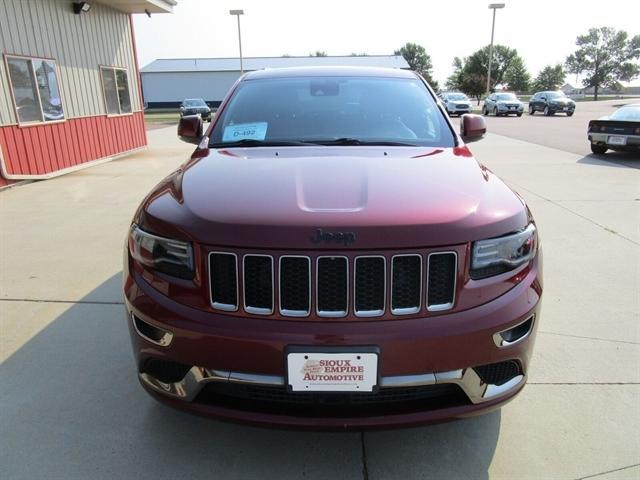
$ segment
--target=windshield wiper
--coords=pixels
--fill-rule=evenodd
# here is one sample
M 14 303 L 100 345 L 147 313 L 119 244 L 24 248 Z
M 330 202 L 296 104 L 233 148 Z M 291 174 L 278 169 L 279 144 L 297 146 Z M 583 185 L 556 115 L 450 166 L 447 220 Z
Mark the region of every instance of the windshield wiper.
M 313 140 L 313 144 L 328 146 L 336 145 L 337 146 L 347 146 L 351 145 L 362 146 L 410 146 L 414 147 L 419 145 L 413 143 L 378 140 L 364 140 L 348 137 L 339 137 L 341 138 L 329 139 L 321 139 Z
M 243 139 L 233 142 L 213 142 L 209 143 L 209 148 L 221 148 L 226 147 L 230 148 L 235 147 L 260 147 L 283 146 L 304 146 L 313 145 L 313 143 L 298 141 L 280 141 L 274 140 L 274 141 L 250 139 Z

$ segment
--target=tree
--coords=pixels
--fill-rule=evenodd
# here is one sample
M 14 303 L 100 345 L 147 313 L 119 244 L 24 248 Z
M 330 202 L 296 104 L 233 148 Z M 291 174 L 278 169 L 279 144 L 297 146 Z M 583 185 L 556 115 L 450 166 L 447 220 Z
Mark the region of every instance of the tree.
M 317 50 L 317 51 L 314 52 L 309 54 L 310 57 L 326 57 L 328 56 L 326 52 Z
M 600 87 L 621 88 L 620 81 L 630 81 L 640 74 L 640 66 L 634 60 L 640 58 L 640 34 L 629 39 L 626 31 L 618 31 L 611 27 L 590 28 L 587 34 L 578 36 L 576 40 L 577 50 L 567 57 L 565 64 L 569 73 L 582 74 L 586 75 L 583 81 L 584 87 L 594 87 L 594 100 L 598 100 L 598 91 Z
M 491 67 L 491 84 L 490 89 L 493 90 L 497 84 L 503 84 L 505 74 L 516 57 L 519 58 L 517 50 L 498 44 L 493 47 Z M 491 47 L 487 45 L 474 53 L 465 60 L 465 73 L 469 75 L 485 76 L 485 82 L 488 71 L 489 51 Z
M 504 75 L 504 81 L 507 85 L 508 89 L 517 92 L 526 92 L 530 89 L 531 78 L 521 57 L 515 56 L 512 60 Z
M 556 66 L 549 65 L 545 67 L 540 71 L 533 84 L 535 90 L 556 90 L 564 83 L 565 73 L 561 64 L 554 65 Z
M 463 82 L 464 60 L 459 57 L 454 57 L 453 66 L 455 71 L 446 79 L 445 87 L 449 90 L 461 90 L 462 80 Z
M 437 81 L 434 80 L 432 76 L 432 62 L 430 57 L 426 52 L 425 48 L 417 44 L 408 42 L 402 47 L 394 52 L 395 55 L 402 55 L 409 65 L 411 69 L 421 75 L 432 87 L 435 91 L 439 89 Z

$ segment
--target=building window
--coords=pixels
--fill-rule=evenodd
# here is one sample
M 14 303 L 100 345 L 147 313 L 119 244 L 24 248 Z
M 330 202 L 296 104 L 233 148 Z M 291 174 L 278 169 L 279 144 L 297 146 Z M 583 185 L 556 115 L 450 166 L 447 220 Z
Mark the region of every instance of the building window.
M 132 109 L 127 70 L 122 68 L 112 67 L 101 67 L 102 81 L 104 93 L 106 109 L 108 115 L 119 115 L 131 113 Z
M 56 65 L 55 61 L 47 59 L 18 57 L 7 56 L 6 59 L 14 103 L 19 123 L 60 121 L 65 119 Z

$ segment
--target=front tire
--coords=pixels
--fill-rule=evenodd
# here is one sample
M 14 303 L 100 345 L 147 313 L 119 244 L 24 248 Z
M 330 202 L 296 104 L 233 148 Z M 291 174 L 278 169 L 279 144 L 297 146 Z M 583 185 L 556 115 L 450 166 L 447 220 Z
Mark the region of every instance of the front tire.
M 487 109 L 486 110 L 486 106 L 483 106 L 482 111 L 482 115 L 487 116 L 489 115 L 489 113 Z
M 500 116 L 498 114 L 497 107 L 494 107 L 493 112 L 494 116 L 496 117 Z
M 548 106 L 545 106 L 544 110 L 543 112 L 545 116 L 551 116 L 551 111 Z
M 522 113 L 517 113 L 517 117 L 521 117 L 522 115 Z
M 567 112 L 567 117 L 571 117 L 572 116 L 574 112 Z
M 593 143 L 589 146 L 591 146 L 591 149 L 592 153 L 597 154 L 605 154 L 607 150 L 607 147 L 602 145 L 594 144 Z
M 529 107 L 528 111 L 529 115 L 533 116 L 535 114 L 535 110 L 533 106 L 531 105 L 529 105 Z

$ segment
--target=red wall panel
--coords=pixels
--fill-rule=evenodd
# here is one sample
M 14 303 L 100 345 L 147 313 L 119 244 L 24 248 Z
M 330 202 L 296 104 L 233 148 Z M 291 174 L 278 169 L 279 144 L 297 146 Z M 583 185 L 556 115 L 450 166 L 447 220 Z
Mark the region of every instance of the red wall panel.
M 4 169 L 9 176 L 25 177 L 51 174 L 62 169 L 69 168 L 145 146 L 146 142 L 146 134 L 144 126 L 144 116 L 141 111 L 130 115 L 114 117 L 101 116 L 70 119 L 61 123 L 22 127 L 16 125 L 0 127 L 0 145 L 4 162 Z M 3 171 L 0 175 L 0 187 L 12 182 L 3 177 Z

